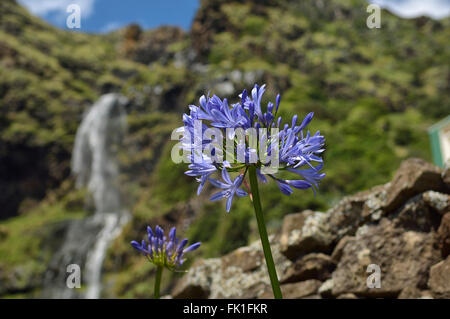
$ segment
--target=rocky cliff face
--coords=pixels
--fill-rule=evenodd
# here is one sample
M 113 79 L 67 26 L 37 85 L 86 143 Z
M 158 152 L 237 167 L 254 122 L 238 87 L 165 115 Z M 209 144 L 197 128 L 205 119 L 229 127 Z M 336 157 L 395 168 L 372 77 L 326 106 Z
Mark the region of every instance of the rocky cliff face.
M 305 211 L 284 217 L 282 230 L 270 237 L 284 298 L 450 298 L 450 196 L 449 169 L 442 170 L 422 160 L 410 159 L 404 161 L 391 182 L 343 199 L 340 203 L 326 212 Z M 186 276 L 180 280 L 172 292 L 173 298 L 273 298 L 260 243 L 258 241 L 248 246 L 240 248 L 223 257 L 197 261 Z M 368 288 L 367 279 L 373 271 L 366 271 L 371 264 L 379 265 L 381 272 L 381 288 Z

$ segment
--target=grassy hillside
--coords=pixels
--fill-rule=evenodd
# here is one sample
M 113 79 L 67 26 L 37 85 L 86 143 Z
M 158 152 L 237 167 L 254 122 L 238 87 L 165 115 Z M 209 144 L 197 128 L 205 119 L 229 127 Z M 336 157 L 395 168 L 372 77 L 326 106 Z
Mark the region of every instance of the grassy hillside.
M 136 25 L 108 35 L 89 35 L 55 29 L 29 14 L 12 0 L 0 2 L 0 203 L 4 209 L 0 214 L 0 278 L 0 295 L 17 296 L 39 296 L 41 272 L 55 247 L 58 226 L 68 220 L 86 215 L 84 191 L 75 191 L 70 174 L 70 159 L 75 133 L 84 112 L 103 92 L 121 92 L 133 101 L 128 109 L 129 132 L 121 156 L 124 194 L 134 218 L 114 244 L 105 265 L 108 296 L 148 297 L 150 284 L 147 279 L 153 269 L 129 248 L 129 240 L 139 238 L 150 220 L 166 223 L 191 214 L 195 216 L 186 232 L 205 243 L 198 253 L 207 256 L 218 256 L 247 243 L 256 228 L 249 201 L 245 199 L 236 201 L 230 214 L 226 215 L 223 203 L 209 203 L 207 197 L 196 199 L 194 180 L 183 175 L 186 166 L 173 164 L 170 159 L 170 131 L 181 124 L 181 114 L 205 92 L 211 91 L 232 99 L 244 88 L 250 89 L 255 82 L 268 84 L 267 98 L 273 99 L 278 91 L 282 94 L 281 116 L 285 118 L 294 113 L 303 116 L 313 110 L 316 115 L 310 129 L 320 130 L 327 139 L 324 170 L 327 174 L 317 198 L 310 192 L 296 192 L 290 197 L 282 196 L 274 184 L 262 187 L 263 207 L 272 230 L 278 227 L 282 216 L 307 208 L 323 210 L 344 195 L 387 181 L 402 159 L 413 156 L 431 159 L 426 128 L 450 111 L 450 53 L 448 41 L 450 37 L 450 19 L 435 21 L 425 18 L 404 20 L 382 11 L 382 29 L 368 29 L 365 24 L 367 3 L 362 0 L 332 0 L 323 7 L 321 1 L 256 0 L 240 1 L 203 1 L 189 33 L 170 26 L 144 32 Z

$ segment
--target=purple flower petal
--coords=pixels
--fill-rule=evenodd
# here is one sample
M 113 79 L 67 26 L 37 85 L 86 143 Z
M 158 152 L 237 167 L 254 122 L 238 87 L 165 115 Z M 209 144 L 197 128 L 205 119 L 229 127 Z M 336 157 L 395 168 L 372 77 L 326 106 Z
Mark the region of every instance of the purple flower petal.
M 223 190 L 225 191 L 221 191 L 212 195 L 210 199 L 212 201 L 216 201 L 225 197 L 226 197 L 226 196 L 229 191 L 227 190 Z
M 230 177 L 230 176 L 228 172 L 225 167 L 224 167 L 222 171 L 222 177 L 225 182 L 229 184 L 231 184 L 232 183 Z
M 288 185 L 284 183 L 277 181 L 277 185 L 282 193 L 289 196 L 289 195 L 293 193 L 293 192 L 292 188 Z
M 183 253 L 185 253 L 195 250 L 199 248 L 201 244 L 202 243 L 198 242 L 196 243 L 191 245 L 185 249 L 184 248 Z
M 233 199 L 233 196 L 229 196 L 227 199 L 226 204 L 226 209 L 227 213 L 230 211 Z

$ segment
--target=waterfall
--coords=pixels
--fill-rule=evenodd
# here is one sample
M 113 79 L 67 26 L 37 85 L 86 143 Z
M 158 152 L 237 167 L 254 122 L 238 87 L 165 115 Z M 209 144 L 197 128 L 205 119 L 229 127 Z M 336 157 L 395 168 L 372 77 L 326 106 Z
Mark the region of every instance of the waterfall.
M 120 144 L 126 129 L 126 115 L 124 107 L 126 103 L 126 99 L 116 94 L 108 94 L 101 97 L 99 101 L 93 105 L 83 120 L 77 132 L 73 154 L 72 166 L 72 170 L 77 179 L 77 187 L 86 186 L 93 195 L 97 213 L 112 212 L 117 212 L 120 208 L 120 199 L 118 187 L 118 180 L 119 170 L 116 157 L 117 149 Z
M 76 178 L 76 187 L 87 187 L 93 199 L 95 206 L 95 214 L 80 221 L 75 221 L 66 226 L 65 237 L 59 250 L 53 257 L 45 279 L 44 296 L 58 298 L 75 298 L 79 297 L 93 299 L 100 297 L 101 289 L 101 272 L 107 249 L 112 240 L 119 235 L 123 225 L 129 220 L 129 213 L 121 207 L 119 184 L 119 167 L 117 159 L 117 154 L 126 131 L 126 115 L 125 106 L 128 102 L 126 98 L 118 94 L 105 94 L 89 109 L 77 131 L 72 159 L 72 171 Z M 66 270 L 67 264 L 78 264 L 81 268 L 81 276 L 83 284 L 86 288 L 83 294 L 74 289 L 67 288 L 65 281 L 67 276 Z
M 103 226 L 99 234 L 96 242 L 93 248 L 88 254 L 86 262 L 86 275 L 87 291 L 85 297 L 89 299 L 94 299 L 99 298 L 101 290 L 101 272 L 103 263 L 109 243 L 120 234 L 121 228 L 129 219 L 127 213 L 122 213 L 122 216 L 115 213 L 103 213 L 103 214 L 95 216 Z

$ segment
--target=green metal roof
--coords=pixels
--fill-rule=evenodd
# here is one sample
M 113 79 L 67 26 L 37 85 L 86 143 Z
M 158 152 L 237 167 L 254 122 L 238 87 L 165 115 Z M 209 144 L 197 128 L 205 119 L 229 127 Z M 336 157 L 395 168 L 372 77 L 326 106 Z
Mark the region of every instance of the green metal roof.
M 448 115 L 448 116 L 431 126 L 428 129 L 429 132 L 436 130 L 439 130 L 444 127 L 448 124 L 450 123 L 450 115 Z
M 437 123 L 429 127 L 428 131 L 431 145 L 433 161 L 437 166 L 444 167 L 444 162 L 441 148 L 440 137 L 440 130 L 450 124 L 450 115 L 448 116 Z

